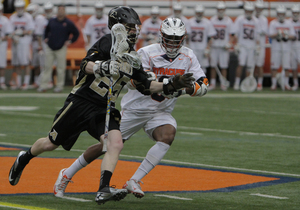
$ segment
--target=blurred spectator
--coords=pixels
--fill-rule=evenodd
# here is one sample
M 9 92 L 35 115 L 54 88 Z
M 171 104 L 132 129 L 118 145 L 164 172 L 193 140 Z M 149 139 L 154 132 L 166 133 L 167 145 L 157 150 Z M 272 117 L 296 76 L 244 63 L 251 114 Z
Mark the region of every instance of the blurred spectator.
M 256 59 L 255 57 L 256 63 L 256 69 L 255 69 L 258 76 L 257 87 L 257 91 L 261 91 L 263 88 L 263 67 L 265 62 L 266 42 L 266 37 L 268 33 L 268 21 L 266 17 L 262 14 L 262 12 L 264 8 L 264 4 L 262 0 L 257 0 L 255 3 L 255 16 L 258 20 L 261 30 L 261 32 L 259 36 L 259 47 L 260 45 L 259 51 L 260 52 L 256 53 Z
M 64 5 L 58 5 L 57 17 L 50 19 L 48 24 L 45 30 L 45 42 L 47 43 L 45 51 L 46 60 L 45 63 L 45 70 L 42 75 L 41 80 L 41 84 L 38 90 L 40 92 L 46 91 L 48 83 L 51 79 L 53 68 L 52 69 L 54 60 L 58 61 L 57 62 L 56 70 L 57 74 L 57 81 L 55 89 L 54 87 L 54 92 L 60 92 L 63 90 L 65 82 L 66 60 L 67 47 L 72 43 L 73 43 L 77 40 L 79 36 L 79 32 L 74 23 L 66 17 L 66 11 Z
M 238 16 L 234 23 L 234 27 L 235 35 L 237 39 L 237 44 L 238 48 L 236 48 L 238 52 L 238 59 L 239 63 L 236 70 L 236 74 L 235 81 L 233 89 L 238 91 L 240 88 L 240 81 L 242 73 L 243 68 L 246 67 L 246 76 L 249 76 L 250 72 L 255 68 L 255 54 L 257 51 L 257 45 L 259 45 L 259 35 L 261 31 L 258 21 L 253 15 L 254 10 L 254 6 L 252 2 L 245 2 L 244 7 L 244 15 Z
M 298 90 L 299 85 L 298 82 L 298 69 L 300 62 L 300 16 L 300 5 L 293 5 L 293 6 L 291 9 L 292 14 L 292 18 L 290 18 L 290 20 L 293 26 L 296 33 L 296 36 L 294 40 L 292 40 L 292 46 L 291 63 L 291 67 L 293 74 L 293 83 L 292 90 L 294 91 Z
M 30 76 L 30 54 L 29 56 L 31 37 L 30 37 L 34 28 L 34 23 L 31 15 L 24 11 L 25 6 L 25 2 L 22 0 L 17 0 L 14 5 L 16 9 L 16 13 L 12 14 L 10 17 L 10 22 L 14 30 L 12 34 L 12 64 L 17 75 L 11 82 L 11 89 L 16 89 L 21 88 L 22 90 L 26 90 L 29 88 Z M 24 81 L 22 84 L 22 74 L 21 70 L 25 70 Z
M 12 32 L 12 28 L 10 23 L 7 17 L 3 16 L 3 5 L 4 4 L 0 3 L 0 89 L 7 89 L 7 87 L 5 83 L 5 69 L 7 65 L 7 44 L 8 37 Z
M 210 49 L 212 41 L 212 37 L 216 35 L 216 31 L 213 26 L 211 22 L 207 18 L 203 17 L 204 13 L 204 7 L 201 5 L 197 5 L 195 8 L 195 16 L 190 19 L 189 20 L 189 24 L 191 28 L 191 33 L 189 37 L 189 41 L 190 47 L 194 52 L 201 66 L 202 70 L 206 73 L 206 69 L 209 65 L 209 57 Z
M 210 77 L 211 75 L 209 90 L 215 89 L 216 85 L 216 69 L 219 64 L 223 78 L 227 78 L 227 70 L 229 62 L 229 51 L 232 47 L 234 38 L 233 23 L 232 19 L 225 14 L 226 6 L 225 2 L 221 1 L 217 5 L 216 10 L 217 8 L 217 14 L 210 19 L 217 33 L 216 36 L 214 36 L 211 49 L 210 62 L 211 68 Z M 221 84 L 221 89 L 225 91 L 228 87 Z
M 84 32 L 86 36 L 85 45 L 86 50 L 87 50 L 94 45 L 93 44 L 97 41 L 104 35 L 110 32 L 109 28 L 108 27 L 108 17 L 103 15 L 104 8 L 105 6 L 102 1 L 99 1 L 95 3 L 95 14 L 90 17 L 87 21 L 85 25 Z
M 142 25 L 141 30 L 141 39 L 143 39 L 143 46 L 146 46 L 150 44 L 158 43 L 160 34 L 159 35 L 160 28 L 162 21 L 163 20 L 159 19 L 160 11 L 158 6 L 153 6 L 151 9 L 151 17 L 145 20 Z
M 289 72 L 288 72 L 291 68 L 290 60 L 291 48 L 291 42 L 288 40 L 293 40 L 296 34 L 293 26 L 291 22 L 285 19 L 286 15 L 286 8 L 282 5 L 278 5 L 277 9 L 276 7 L 277 18 L 270 22 L 269 31 L 269 36 L 272 40 L 271 47 L 271 82 L 272 80 L 271 90 L 276 90 L 277 86 L 277 80 L 276 76 L 278 71 L 281 66 L 283 71 L 285 71 L 285 77 L 279 77 L 281 84 L 285 89 L 290 90 L 290 87 L 288 81 L 288 76 Z

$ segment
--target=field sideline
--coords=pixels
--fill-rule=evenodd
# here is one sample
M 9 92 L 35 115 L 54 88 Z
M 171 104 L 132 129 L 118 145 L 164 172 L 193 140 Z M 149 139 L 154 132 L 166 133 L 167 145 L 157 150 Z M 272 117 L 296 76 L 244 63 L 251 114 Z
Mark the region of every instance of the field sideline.
M 59 94 L 47 93 L 42 94 L 29 91 L 25 93 L 21 91 L 0 91 L 0 159 L 2 163 L 0 167 L 0 209 L 144 209 L 250 209 L 300 209 L 299 197 L 300 193 L 300 171 L 299 162 L 300 144 L 299 114 L 300 94 L 293 92 L 270 91 L 266 90 L 259 93 L 244 94 L 230 90 L 225 93 L 220 91 L 214 91 L 202 98 L 193 98 L 185 96 L 179 98 L 173 113 L 178 125 L 176 139 L 161 164 L 152 171 L 144 178 L 142 188 L 147 193 L 143 199 L 137 199 L 131 195 L 119 202 L 108 202 L 102 207 L 93 202 L 99 182 L 100 166 L 101 158 L 88 166 L 73 178 L 74 183 L 67 187 L 67 199 L 56 199 L 52 194 L 52 188 L 60 169 L 66 167 L 88 147 L 97 142 L 84 132 L 69 153 L 60 148 L 55 151 L 43 154 L 32 161 L 24 171 L 19 184 L 13 187 L 8 184 L 8 171 L 20 149 L 26 149 L 34 143 L 39 137 L 47 135 L 55 114 L 62 105 L 70 89 L 67 88 L 64 92 Z M 112 183 L 120 187 L 130 178 L 153 143 L 141 130 L 125 143 Z

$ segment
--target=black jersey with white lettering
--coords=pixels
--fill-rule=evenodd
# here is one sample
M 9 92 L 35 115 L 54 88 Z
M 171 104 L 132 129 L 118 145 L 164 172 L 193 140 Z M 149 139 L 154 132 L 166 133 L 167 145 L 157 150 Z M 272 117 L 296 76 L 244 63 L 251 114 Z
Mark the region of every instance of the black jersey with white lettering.
M 106 61 L 111 59 L 110 54 L 110 50 L 112 45 L 112 41 L 111 34 L 107 34 L 100 38 L 88 51 L 86 57 L 82 61 L 80 66 L 80 70 L 74 87 L 70 93 L 80 97 L 97 104 L 102 107 L 106 107 L 107 103 L 107 98 L 109 87 L 109 78 L 107 77 L 96 78 L 93 74 L 86 74 L 83 70 L 86 66 L 89 61 Z M 118 72 L 118 74 L 113 76 L 112 100 L 112 107 L 114 107 L 115 102 L 121 90 L 131 78 L 143 84 L 149 88 L 151 82 L 147 78 L 147 74 L 143 70 L 142 65 L 140 69 L 134 69 L 129 72 Z

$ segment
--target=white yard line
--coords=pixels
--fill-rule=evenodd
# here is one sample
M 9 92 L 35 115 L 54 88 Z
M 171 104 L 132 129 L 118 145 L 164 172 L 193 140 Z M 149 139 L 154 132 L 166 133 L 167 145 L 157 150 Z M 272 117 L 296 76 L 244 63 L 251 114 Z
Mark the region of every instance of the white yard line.
M 186 132 L 179 132 L 177 133 L 188 135 L 193 135 L 197 136 L 198 135 L 204 135 L 202 133 L 198 133 Z
M 251 135 L 266 136 L 282 138 L 300 139 L 300 136 L 296 136 L 282 135 L 279 133 L 257 133 L 253 132 L 239 131 L 230 130 L 214 129 L 207 128 L 191 127 L 183 126 L 179 126 L 177 127 L 181 129 L 192 130 L 213 132 L 230 133 L 242 135 Z
M 38 109 L 40 107 L 36 106 L 0 106 L 0 110 L 3 111 L 33 111 Z
M 176 196 L 166 195 L 158 194 L 156 194 L 153 196 L 164 197 L 172 199 L 183 200 L 192 200 L 194 199 L 181 197 Z
M 4 137 L 8 135 L 0 133 L 0 138 L 1 136 Z
M 252 193 L 254 194 L 249 194 L 251 195 L 263 197 L 277 199 L 290 199 L 287 197 L 282 197 L 276 196 L 268 195 L 257 193 Z
M 92 200 L 90 200 L 79 198 L 65 196 L 60 198 L 65 199 L 72 200 L 82 202 L 92 202 Z
M 15 209 L 27 210 L 31 210 L 27 208 L 15 207 L 11 206 L 3 205 L 0 204 L 0 207 L 8 208 Z

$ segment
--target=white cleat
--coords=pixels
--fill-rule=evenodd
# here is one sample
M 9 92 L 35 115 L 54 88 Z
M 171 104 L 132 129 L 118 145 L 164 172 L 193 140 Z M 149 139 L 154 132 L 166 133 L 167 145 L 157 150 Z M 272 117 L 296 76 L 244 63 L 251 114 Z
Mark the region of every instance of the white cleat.
M 235 83 L 233 89 L 235 90 L 239 90 L 240 88 L 239 84 L 236 83 L 236 85 Z
M 65 175 L 63 175 L 63 172 L 67 169 L 62 169 L 59 173 L 59 175 L 57 179 L 53 189 L 54 193 L 55 196 L 58 197 L 63 197 L 64 195 L 65 190 L 69 182 L 73 182 L 71 180 L 71 178 L 69 178 Z
M 128 191 L 128 193 L 132 193 L 135 197 L 140 198 L 142 198 L 144 196 L 144 192 L 141 189 L 141 187 L 139 183 L 143 183 L 140 181 L 138 181 L 131 179 L 127 181 L 126 182 L 123 187 L 123 189 L 127 189 Z
M 115 201 L 120 201 L 120 200 L 125 198 L 128 193 L 129 192 L 125 189 L 115 189 L 114 186 L 110 187 L 106 186 L 108 187 L 105 187 L 99 191 L 97 192 L 95 200 L 99 205 L 103 204 L 108 201 L 114 200 Z

